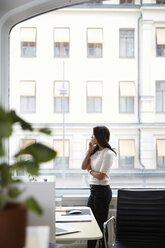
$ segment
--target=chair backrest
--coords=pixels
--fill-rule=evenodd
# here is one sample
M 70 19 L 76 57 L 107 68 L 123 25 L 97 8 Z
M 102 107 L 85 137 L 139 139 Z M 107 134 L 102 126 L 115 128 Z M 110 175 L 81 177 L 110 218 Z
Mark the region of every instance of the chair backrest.
M 129 241 L 134 243 L 139 242 L 148 244 L 152 244 L 157 242 L 157 244 L 164 244 L 165 248 L 165 190 L 118 190 L 117 208 L 116 225 L 116 240 L 128 243 Z

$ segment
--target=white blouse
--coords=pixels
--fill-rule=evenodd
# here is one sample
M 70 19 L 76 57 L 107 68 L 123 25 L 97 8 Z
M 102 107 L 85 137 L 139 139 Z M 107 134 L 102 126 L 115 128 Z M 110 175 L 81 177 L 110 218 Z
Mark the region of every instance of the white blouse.
M 94 177 L 90 174 L 90 177 L 89 184 L 96 185 L 108 185 L 109 183 L 109 175 L 110 169 L 114 161 L 115 153 L 109 149 L 108 148 L 104 148 L 104 149 L 99 151 L 99 150 L 90 157 L 91 163 L 91 169 L 97 172 L 101 172 L 106 174 L 106 176 L 102 179 L 100 180 Z

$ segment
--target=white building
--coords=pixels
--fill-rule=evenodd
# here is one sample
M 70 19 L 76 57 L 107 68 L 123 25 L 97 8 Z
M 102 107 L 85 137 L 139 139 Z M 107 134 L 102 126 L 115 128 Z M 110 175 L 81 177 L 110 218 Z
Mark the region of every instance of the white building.
M 54 162 L 42 166 L 41 174 L 52 174 L 57 176 L 57 186 L 62 187 L 67 185 L 72 187 L 83 187 L 88 185 L 88 174 L 80 169 L 82 160 L 86 152 L 88 142 L 92 133 L 92 128 L 97 125 L 106 125 L 111 130 L 111 145 L 117 149 L 118 155 L 111 171 L 112 187 L 124 186 L 135 187 L 145 186 L 150 187 L 157 185 L 164 186 L 165 165 L 165 71 L 165 5 L 152 0 L 138 1 L 117 1 L 113 0 L 101 3 L 78 5 L 77 6 L 49 12 L 20 23 L 13 28 L 10 35 L 10 108 L 14 109 L 25 119 L 37 127 L 49 126 L 52 130 L 52 137 L 23 136 L 18 129 L 10 143 L 11 157 L 21 144 L 37 140 L 44 142 L 59 151 L 58 157 Z

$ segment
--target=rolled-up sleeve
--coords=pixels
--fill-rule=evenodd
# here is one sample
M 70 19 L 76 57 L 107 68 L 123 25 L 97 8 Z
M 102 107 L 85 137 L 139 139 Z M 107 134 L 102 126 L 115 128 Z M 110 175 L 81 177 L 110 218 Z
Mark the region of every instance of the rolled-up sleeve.
M 106 152 L 103 157 L 103 160 L 101 168 L 100 167 L 100 172 L 105 173 L 105 174 L 109 173 L 109 171 L 113 164 L 114 160 L 114 156 L 115 156 L 114 152 L 113 152 L 110 150 L 106 151 Z

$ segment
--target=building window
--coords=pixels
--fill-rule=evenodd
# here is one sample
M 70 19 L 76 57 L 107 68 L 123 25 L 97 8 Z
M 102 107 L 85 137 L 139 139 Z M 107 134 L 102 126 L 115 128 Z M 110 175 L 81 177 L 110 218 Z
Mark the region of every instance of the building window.
M 156 82 L 156 112 L 159 113 L 165 113 L 165 81 L 160 81 L 162 82 Z
M 119 30 L 120 34 L 120 58 L 133 58 L 134 56 L 134 30 L 130 29 L 132 30 L 126 29 L 124 30 L 122 29 Z
M 21 36 L 21 57 L 36 57 L 36 28 L 32 28 L 24 27 L 23 29 L 23 26 L 20 30 Z
M 100 28 L 88 28 L 87 31 L 87 56 L 90 58 L 98 58 L 102 57 L 102 53 L 103 45 L 102 46 L 103 40 L 103 30 Z
M 120 4 L 133 4 L 134 2 L 134 0 L 120 0 Z
M 64 58 L 69 57 L 69 55 L 70 33 L 69 28 L 54 28 L 54 57 L 60 57 Z
M 57 169 L 65 169 L 69 168 L 69 140 L 65 140 L 63 143 L 63 140 L 54 140 L 54 148 L 57 153 L 57 155 L 54 161 L 54 168 Z
M 135 141 L 133 140 L 120 140 L 119 143 L 119 164 L 120 168 L 134 168 L 135 154 Z
M 165 148 L 164 150 L 165 146 L 165 139 L 160 139 L 156 141 L 156 146 L 157 144 L 156 149 L 157 147 L 156 151 L 157 149 L 157 168 L 165 168 Z
M 36 111 L 36 82 L 34 81 L 20 81 L 20 88 L 19 86 L 20 94 L 20 112 L 25 114 L 26 113 L 35 113 Z
M 101 113 L 102 111 L 102 82 L 97 82 L 89 81 L 91 82 L 87 82 L 87 113 Z
M 120 97 L 119 98 L 119 109 L 120 113 L 133 113 L 134 111 L 134 104 L 135 90 L 135 86 L 134 82 L 120 82 L 119 89 L 119 93 Z
M 156 31 L 156 53 L 158 57 L 165 57 L 165 28 L 157 28 Z
M 59 81 L 55 81 L 54 84 L 54 112 L 57 113 L 68 113 L 69 111 L 69 82 L 65 81 L 66 82 Z

